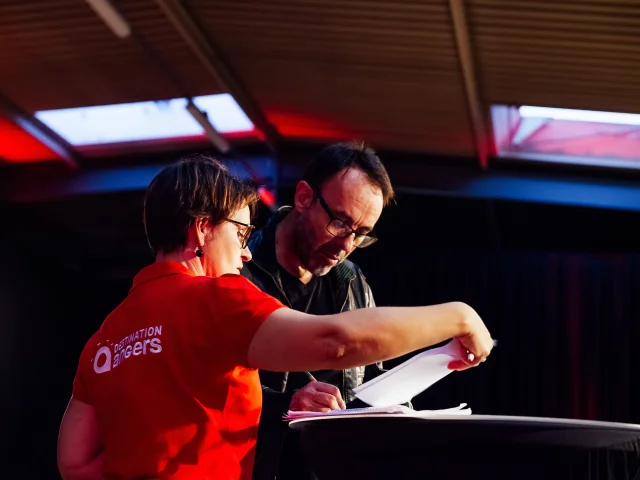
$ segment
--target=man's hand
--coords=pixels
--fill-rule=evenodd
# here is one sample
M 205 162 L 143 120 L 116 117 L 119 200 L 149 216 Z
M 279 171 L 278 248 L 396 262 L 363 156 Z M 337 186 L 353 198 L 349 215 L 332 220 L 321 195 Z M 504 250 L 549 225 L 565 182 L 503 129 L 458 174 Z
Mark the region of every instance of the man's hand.
M 464 314 L 465 334 L 456 337 L 460 345 L 460 360 L 455 360 L 449 363 L 449 368 L 455 370 L 464 370 L 478 365 L 486 360 L 494 346 L 494 342 L 488 330 L 479 316 L 472 308 L 462 303 L 461 307 Z M 469 362 L 468 353 L 473 354 L 473 360 Z
M 344 410 L 346 406 L 341 396 L 340 390 L 335 386 L 321 382 L 316 381 L 312 381 L 296 392 L 293 396 L 290 403 L 290 410 L 297 411 L 304 411 L 327 412 L 331 410 Z

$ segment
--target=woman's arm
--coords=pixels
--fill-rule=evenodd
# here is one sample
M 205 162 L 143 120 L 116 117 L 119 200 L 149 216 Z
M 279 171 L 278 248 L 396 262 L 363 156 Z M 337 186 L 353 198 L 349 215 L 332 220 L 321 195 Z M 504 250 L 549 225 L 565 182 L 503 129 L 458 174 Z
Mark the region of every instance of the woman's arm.
M 355 310 L 334 315 L 322 316 L 309 315 L 289 309 L 277 309 L 261 325 L 254 336 L 248 351 L 249 364 L 254 367 L 274 371 L 301 371 L 331 369 L 338 370 L 398 357 L 407 353 L 430 346 L 456 336 L 466 348 L 475 355 L 475 360 L 465 366 L 475 366 L 488 356 L 493 346 L 491 336 L 480 318 L 473 309 L 464 303 L 453 302 L 445 304 L 423 307 L 380 307 Z M 465 364 L 456 364 L 455 368 L 464 368 Z
M 65 412 L 60 429 L 58 441 L 57 460 L 60 473 L 64 480 L 102 480 L 102 451 L 103 447 L 93 407 L 72 397 Z

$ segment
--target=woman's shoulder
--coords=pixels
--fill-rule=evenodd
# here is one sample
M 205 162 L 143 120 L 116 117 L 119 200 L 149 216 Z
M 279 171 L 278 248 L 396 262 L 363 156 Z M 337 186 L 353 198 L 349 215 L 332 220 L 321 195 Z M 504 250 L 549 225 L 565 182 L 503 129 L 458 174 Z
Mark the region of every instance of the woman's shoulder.
M 244 277 L 236 274 L 229 274 L 216 277 L 200 277 L 193 280 L 189 303 L 200 305 L 197 310 L 204 313 L 214 312 L 219 315 L 223 312 L 235 315 L 265 318 L 275 310 L 284 307 L 280 301 L 264 292 Z
M 223 295 L 240 295 L 244 294 L 261 295 L 266 295 L 253 283 L 244 276 L 237 274 L 225 274 L 217 277 L 204 277 L 206 276 L 195 277 L 189 282 L 193 288 L 198 290 L 202 289 L 217 292 Z

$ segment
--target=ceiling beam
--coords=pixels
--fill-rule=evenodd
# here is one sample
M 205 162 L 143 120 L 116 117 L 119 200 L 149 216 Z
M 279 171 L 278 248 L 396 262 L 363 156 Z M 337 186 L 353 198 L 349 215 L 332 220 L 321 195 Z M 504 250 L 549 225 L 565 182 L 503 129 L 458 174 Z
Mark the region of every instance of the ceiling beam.
M 476 147 L 480 165 L 483 169 L 488 167 L 488 158 L 492 149 L 491 145 L 490 130 L 480 97 L 472 50 L 470 41 L 464 4 L 464 0 L 449 0 L 449 4 L 457 48 L 459 61 L 464 83 L 466 97 L 474 134 Z
M 279 135 L 276 129 L 268 120 L 261 107 L 231 70 L 210 40 L 194 20 L 180 0 L 155 0 L 166 16 L 206 69 L 214 78 L 218 84 L 229 92 L 263 136 L 265 142 L 274 153 L 279 140 Z
M 200 124 L 203 129 L 205 134 L 211 143 L 223 154 L 228 154 L 231 150 L 231 145 L 213 126 L 208 119 L 206 112 L 201 111 L 193 102 L 189 97 L 186 109 L 199 124 Z
M 78 168 L 81 160 L 80 155 L 75 151 L 71 145 L 32 115 L 24 111 L 19 107 L 10 99 L 0 93 L 0 115 L 2 115 L 17 125 L 40 142 L 56 153 L 68 166 L 74 169 Z

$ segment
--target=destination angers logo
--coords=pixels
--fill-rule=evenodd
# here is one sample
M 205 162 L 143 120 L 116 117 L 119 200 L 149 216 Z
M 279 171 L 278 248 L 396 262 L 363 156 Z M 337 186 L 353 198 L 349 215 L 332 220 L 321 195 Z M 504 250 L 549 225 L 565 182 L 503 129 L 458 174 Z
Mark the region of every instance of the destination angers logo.
M 108 346 L 101 346 L 96 353 L 93 364 L 94 371 L 99 374 L 104 373 L 116 368 L 129 358 L 148 354 L 156 354 L 162 351 L 161 339 L 162 331 L 162 325 L 146 328 L 138 330 L 128 335 L 116 344 L 111 344 L 111 348 Z

